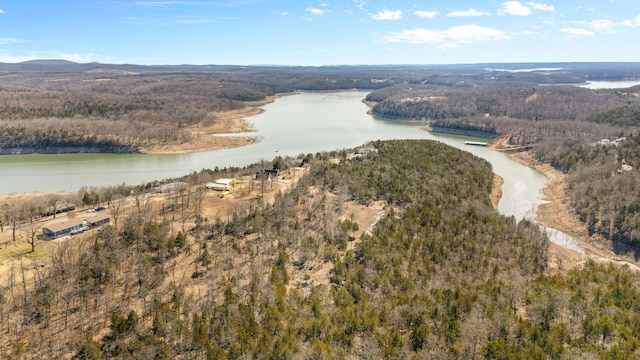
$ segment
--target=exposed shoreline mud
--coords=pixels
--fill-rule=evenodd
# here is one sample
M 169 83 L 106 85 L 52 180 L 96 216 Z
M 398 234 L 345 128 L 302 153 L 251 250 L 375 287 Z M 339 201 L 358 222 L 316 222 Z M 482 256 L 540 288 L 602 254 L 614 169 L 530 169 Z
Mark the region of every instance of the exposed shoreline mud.
M 554 273 L 560 271 L 566 271 L 582 265 L 589 259 L 599 262 L 606 262 L 618 265 L 627 265 L 632 269 L 640 271 L 638 264 L 634 259 L 613 253 L 606 239 L 596 235 L 592 236 L 588 234 L 586 224 L 582 223 L 567 205 L 567 196 L 565 192 L 566 182 L 566 175 L 548 164 L 538 162 L 529 151 L 514 151 L 501 139 L 497 139 L 491 146 L 492 150 L 506 152 L 511 159 L 521 164 L 534 169 L 546 176 L 548 181 L 543 190 L 545 203 L 538 206 L 534 220 L 541 226 L 557 230 L 571 237 L 584 251 L 577 250 L 551 243 L 549 249 L 549 272 Z

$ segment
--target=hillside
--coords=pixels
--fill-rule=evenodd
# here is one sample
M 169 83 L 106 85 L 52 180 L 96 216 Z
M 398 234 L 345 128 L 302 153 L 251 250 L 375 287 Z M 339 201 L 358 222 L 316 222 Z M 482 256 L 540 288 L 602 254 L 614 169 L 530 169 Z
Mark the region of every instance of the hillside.
M 627 270 L 591 264 L 563 275 L 545 276 L 548 241 L 535 225 L 498 215 L 488 198 L 494 182 L 490 164 L 469 154 L 432 141 L 390 141 L 374 143 L 377 152 L 331 162 L 327 153 L 296 159 L 275 159 L 278 169 L 292 162 L 307 167 L 304 176 L 296 167 L 288 190 L 264 197 L 266 181 L 248 180 L 232 196 L 248 199 L 222 209 L 208 193 L 182 192 L 167 197 L 172 212 L 139 189 L 124 202 L 130 204 L 115 225 L 62 242 L 50 255 L 54 262 L 32 269 L 15 264 L 13 281 L 4 284 L 0 305 L 1 334 L 0 352 L 4 358 L 27 356 L 50 358 L 336 358 L 485 358 L 638 357 L 640 310 L 636 303 L 640 278 Z M 253 177 L 256 168 L 219 170 L 213 176 Z M 209 172 L 181 180 L 199 185 Z M 107 211 L 113 212 L 119 202 L 114 194 Z

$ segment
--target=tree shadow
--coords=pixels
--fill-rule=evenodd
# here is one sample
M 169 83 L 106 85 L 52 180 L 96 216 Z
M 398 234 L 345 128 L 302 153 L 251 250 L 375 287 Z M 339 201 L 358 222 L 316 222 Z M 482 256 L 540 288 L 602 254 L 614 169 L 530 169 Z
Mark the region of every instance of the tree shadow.
M 635 262 L 640 260 L 640 240 L 631 240 L 625 237 L 618 235 L 614 235 L 612 238 L 612 244 L 613 250 L 616 255 L 633 255 Z

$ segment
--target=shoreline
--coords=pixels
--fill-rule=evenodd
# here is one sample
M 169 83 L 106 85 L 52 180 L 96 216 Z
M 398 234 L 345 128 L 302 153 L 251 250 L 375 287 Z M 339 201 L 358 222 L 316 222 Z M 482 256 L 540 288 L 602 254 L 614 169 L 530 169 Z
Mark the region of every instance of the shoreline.
M 490 147 L 494 151 L 504 152 L 513 160 L 525 166 L 532 168 L 544 175 L 548 180 L 543 190 L 543 198 L 546 202 L 537 207 L 534 220 L 541 226 L 557 230 L 571 237 L 584 250 L 584 254 L 550 242 L 549 246 L 548 273 L 564 272 L 581 266 L 588 260 L 593 260 L 601 263 L 605 262 L 621 266 L 627 265 L 631 270 L 640 271 L 638 263 L 628 256 L 613 253 L 607 240 L 597 235 L 589 236 L 586 224 L 582 223 L 571 211 L 566 203 L 567 197 L 565 189 L 567 183 L 565 174 L 549 165 L 538 161 L 529 151 L 513 151 L 508 146 L 503 148 L 504 142 L 497 139 Z
M 140 149 L 140 153 L 157 155 L 164 154 L 181 154 L 234 148 L 249 145 L 259 141 L 259 136 L 216 136 L 216 134 L 223 134 L 244 133 L 253 132 L 254 130 L 245 118 L 261 114 L 265 110 L 259 107 L 273 102 L 280 97 L 297 94 L 295 93 L 281 93 L 266 97 L 264 100 L 252 102 L 245 102 L 246 106 L 240 109 L 207 114 L 215 118 L 215 123 L 207 127 L 192 127 L 188 129 L 192 136 L 192 140 L 183 144 L 179 144 L 156 146 Z

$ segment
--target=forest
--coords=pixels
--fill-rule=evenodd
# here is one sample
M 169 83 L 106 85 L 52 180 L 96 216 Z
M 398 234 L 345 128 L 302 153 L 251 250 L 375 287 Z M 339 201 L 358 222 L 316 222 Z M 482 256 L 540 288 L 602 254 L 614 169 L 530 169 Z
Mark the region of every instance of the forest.
M 236 176 L 255 173 L 255 168 L 205 170 L 182 179 L 195 190 L 175 196 L 178 211 L 169 215 L 148 203 L 145 187 L 126 189 L 96 189 L 96 194 L 111 193 L 106 210 L 113 212 L 123 198 L 130 204 L 114 224 L 61 243 L 51 254 L 51 264 L 31 269 L 14 262 L 11 271 L 17 281 L 4 285 L 0 301 L 0 354 L 5 358 L 66 358 L 247 359 L 432 358 L 436 359 L 595 358 L 633 359 L 640 355 L 639 275 L 625 268 L 590 263 L 564 274 L 546 275 L 547 239 L 535 224 L 501 216 L 492 208 L 488 195 L 493 187 L 491 166 L 483 160 L 434 141 L 376 141 L 375 151 L 358 158 L 326 153 L 302 155 L 296 159 L 274 159 L 274 167 L 303 166 L 307 171 L 290 190 L 275 193 L 271 201 L 262 198 L 235 208 L 225 217 L 203 218 L 199 183 L 209 176 Z M 363 231 L 346 208 L 383 204 L 383 214 L 369 231 Z
M 461 80 L 455 76 L 446 81 L 439 77 L 437 82 L 431 80 L 418 84 L 400 84 L 371 92 L 366 99 L 373 105 L 372 112 L 379 116 L 405 121 L 426 121 L 432 130 L 475 136 L 504 138 L 512 151 L 528 150 L 541 162 L 551 165 L 567 175 L 567 189 L 571 209 L 589 229 L 589 235 L 600 235 L 617 254 L 630 255 L 636 259 L 640 258 L 640 225 L 639 218 L 640 200 L 635 175 L 640 162 L 639 134 L 640 124 L 640 88 L 591 90 L 568 85 L 542 85 L 531 78 L 518 79 L 517 75 L 508 81 L 496 76 L 476 76 Z

